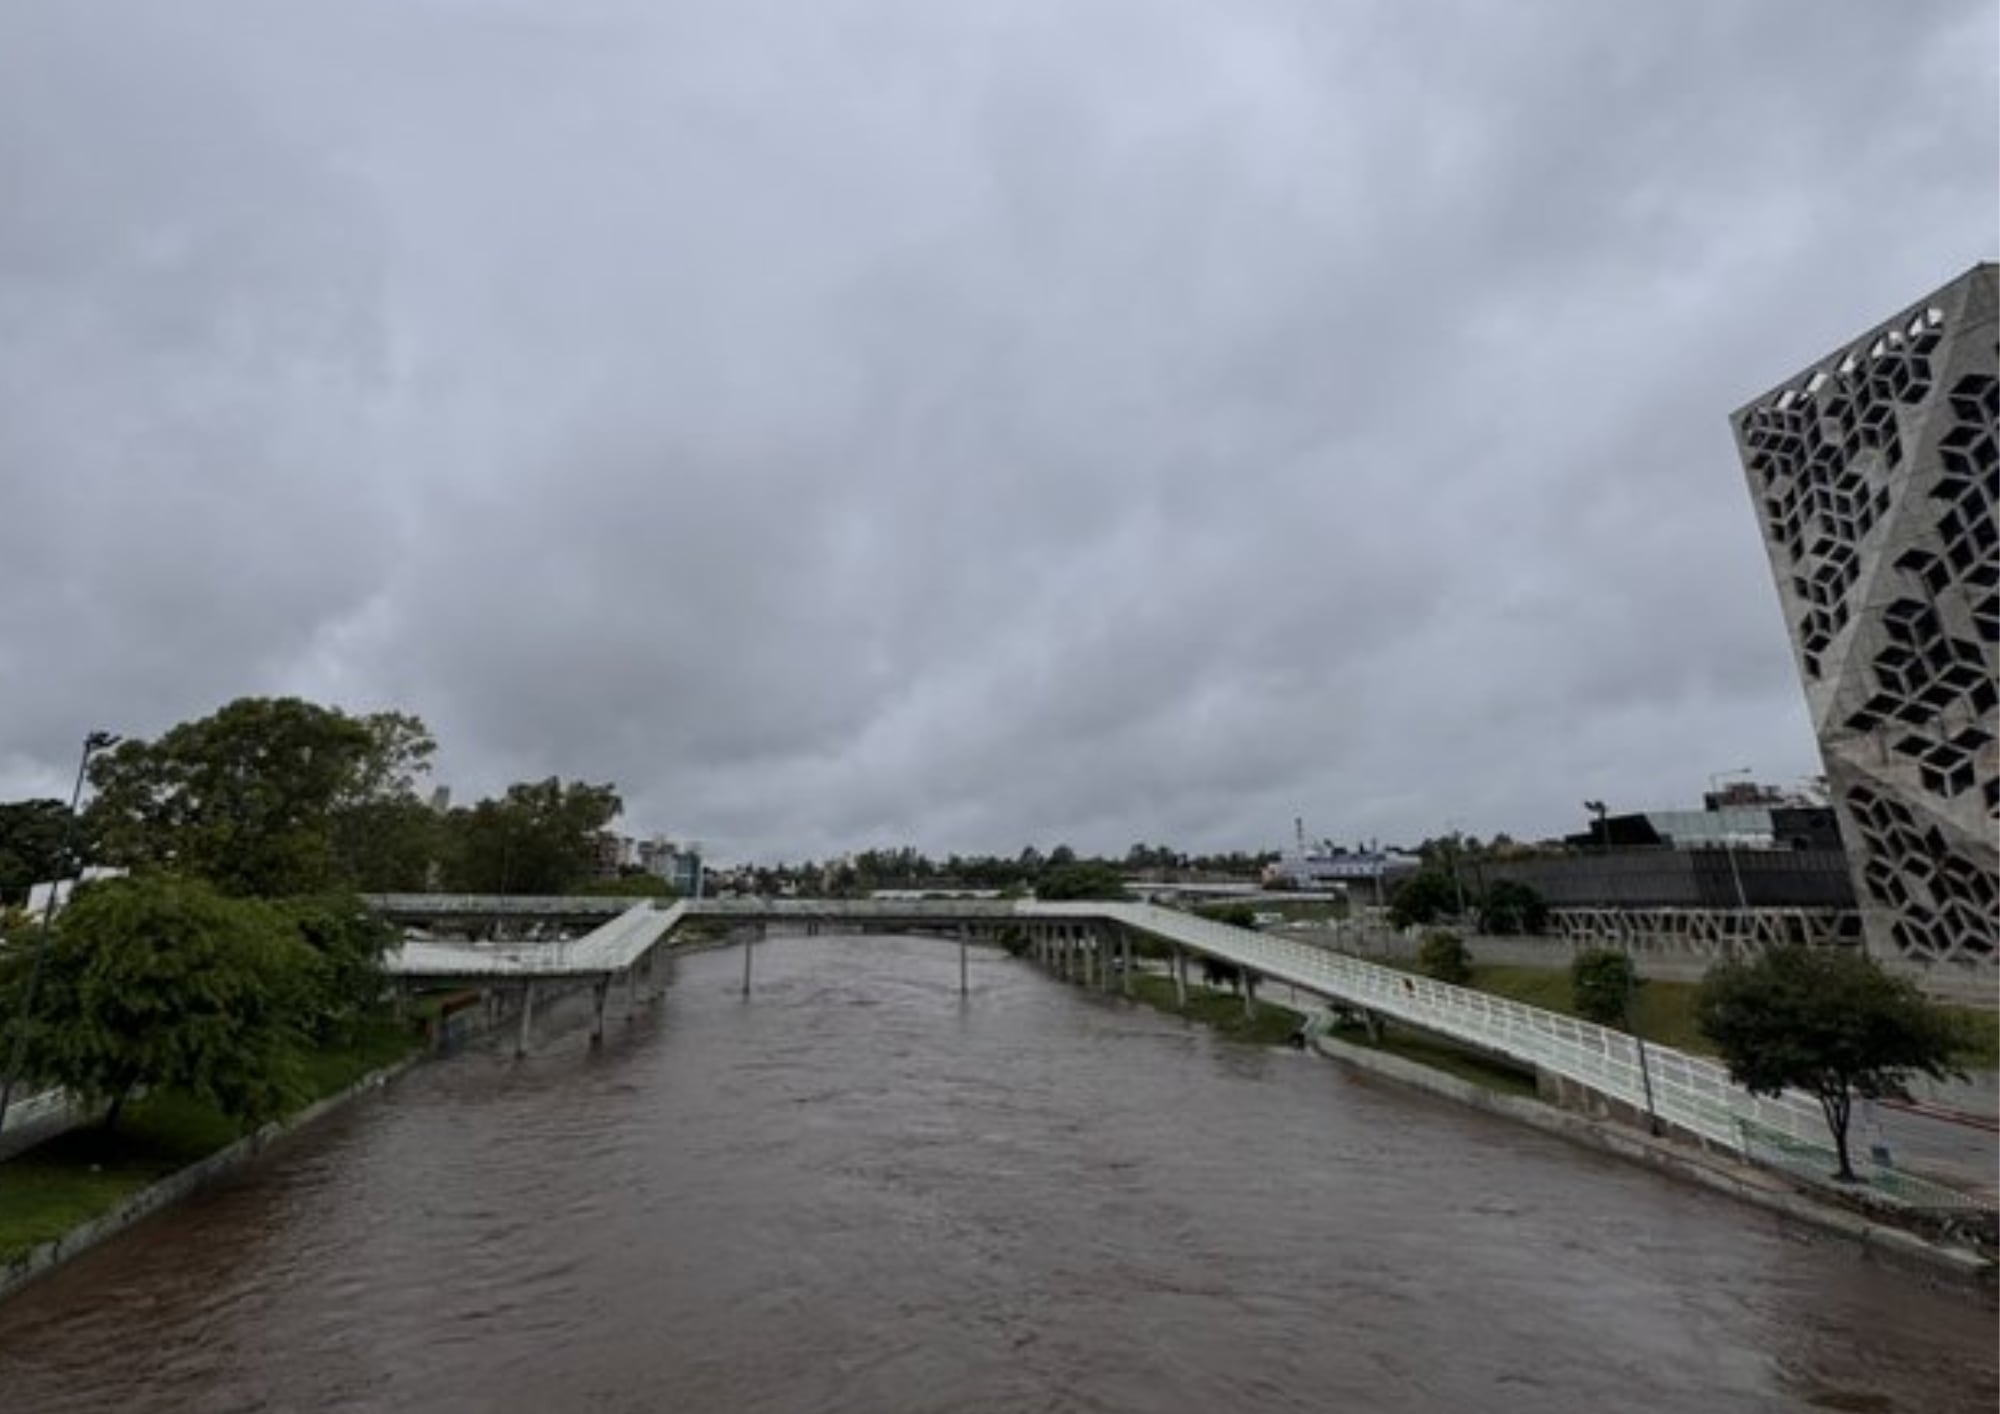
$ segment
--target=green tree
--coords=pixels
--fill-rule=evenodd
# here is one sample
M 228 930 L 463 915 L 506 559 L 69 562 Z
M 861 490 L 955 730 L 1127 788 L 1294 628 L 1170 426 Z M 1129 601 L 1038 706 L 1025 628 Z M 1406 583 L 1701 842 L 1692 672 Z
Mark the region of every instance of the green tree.
M 310 968 L 301 978 L 304 1009 L 300 1022 L 315 1040 L 337 1042 L 351 1038 L 355 1024 L 380 1005 L 385 985 L 381 965 L 384 954 L 400 943 L 400 930 L 369 910 L 353 895 L 331 894 L 285 900 L 274 906 L 276 914 L 291 926 L 310 951 L 305 960 Z
M 1494 936 L 1539 935 L 1547 925 L 1548 907 L 1541 894 L 1530 885 L 1511 879 L 1500 879 L 1487 886 L 1477 906 L 1481 930 Z
M 472 893 L 563 894 L 594 877 L 599 835 L 622 810 L 621 802 L 613 786 L 568 782 L 552 777 L 541 782 L 512 784 L 502 798 L 482 800 L 468 810 L 454 811 L 450 826 L 452 839 L 447 875 L 455 889 Z
M 1036 887 L 1037 897 L 1046 900 L 1118 900 L 1128 897 L 1122 876 L 1116 867 L 1100 861 L 1088 861 L 1057 864 L 1051 854 L 1051 863 L 1043 871 Z
M 671 883 L 657 875 L 646 873 L 622 874 L 617 878 L 591 880 L 570 890 L 570 894 L 588 896 L 674 899 L 680 895 Z
M 1592 949 L 1580 953 L 1573 959 L 1570 971 L 1572 1000 L 1578 1015 L 1603 1026 L 1629 1029 L 1631 1008 L 1643 983 L 1628 954 L 1611 949 Z
M 1429 924 L 1453 912 L 1457 905 L 1458 887 L 1447 873 L 1426 869 L 1403 880 L 1391 895 L 1389 913 L 1390 923 L 1399 928 Z
M 1962 1040 L 1950 1015 L 1927 1001 L 1910 980 L 1892 976 L 1858 949 L 1790 946 L 1772 949 L 1754 960 L 1723 963 L 1712 969 L 1697 992 L 1696 1023 L 1723 1055 L 1733 1079 L 1754 1093 L 1775 1096 L 1790 1088 L 1810 1093 L 1819 1102 L 1837 1149 L 1839 1180 L 1855 1181 L 1849 1153 L 1849 1126 L 1853 1098 L 1907 1097 L 1907 1079 L 1917 1073 L 1940 1079 L 1956 1073 L 1953 1062 Z
M 426 867 L 429 838 L 413 838 L 409 827 L 420 820 L 414 781 L 426 768 L 433 744 L 418 719 L 393 712 L 360 717 L 293 698 L 244 698 L 227 705 L 209 717 L 175 726 L 155 741 L 129 740 L 93 760 L 89 773 L 97 792 L 85 820 L 105 862 L 137 868 L 165 868 L 207 879 L 229 894 L 271 897 L 318 892 L 344 886 L 409 885 Z
M 1205 906 L 1195 910 L 1199 916 L 1234 927 L 1254 930 L 1257 926 L 1256 910 L 1248 903 L 1230 903 Z
M 226 898 L 201 881 L 155 876 L 102 882 L 82 887 L 60 915 L 43 964 L 36 1005 L 26 1027 L 25 1073 L 109 1106 L 104 1125 L 114 1126 L 125 1102 L 138 1087 L 170 1087 L 197 1095 L 247 1127 L 281 1114 L 301 1097 L 300 1056 L 320 974 L 311 950 L 278 910 L 260 903 Z M 30 949 L 0 952 L 0 1008 L 15 1016 L 32 966 Z
M 68 818 L 68 808 L 60 799 L 32 799 L 0 803 L 0 904 L 24 901 L 32 884 L 70 875 L 62 854 Z
M 1419 949 L 1417 963 L 1419 970 L 1435 980 L 1457 986 L 1467 985 L 1473 977 L 1471 955 L 1463 939 L 1455 931 L 1437 930 L 1426 935 Z

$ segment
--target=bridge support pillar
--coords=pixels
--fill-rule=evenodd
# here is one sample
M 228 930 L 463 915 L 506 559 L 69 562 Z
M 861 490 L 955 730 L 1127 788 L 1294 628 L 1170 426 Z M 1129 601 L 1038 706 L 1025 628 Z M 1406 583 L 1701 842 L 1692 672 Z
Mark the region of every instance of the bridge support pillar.
M 532 1023 L 535 989 L 535 984 L 531 981 L 524 984 L 522 991 L 515 1055 L 518 1060 L 526 1056 Z
M 1188 1003 L 1187 988 L 1188 958 L 1186 949 L 1176 945 L 1173 952 L 1172 966 L 1177 1008 L 1184 1011 Z
M 1095 956 L 1097 989 L 1101 992 L 1108 992 L 1110 987 L 1112 931 L 1109 925 L 1092 928 L 1092 945 Z
M 1133 993 L 1132 969 L 1133 965 L 1132 947 L 1130 930 L 1121 927 L 1117 930 L 1119 941 L 1119 952 L 1121 964 L 1121 991 L 1125 997 L 1130 998 Z
M 601 1047 L 603 1040 L 605 1006 L 610 984 L 610 975 L 606 973 L 592 982 L 593 1018 L 590 1043 L 593 1048 Z
M 625 1010 L 628 1021 L 635 1015 L 637 1007 L 640 959 L 635 959 L 626 971 Z M 644 956 L 650 957 L 650 952 Z
M 1256 975 L 1246 970 L 1242 971 L 1243 1003 L 1245 1017 L 1254 1019 L 1257 1014 L 1257 1007 L 1255 995 Z

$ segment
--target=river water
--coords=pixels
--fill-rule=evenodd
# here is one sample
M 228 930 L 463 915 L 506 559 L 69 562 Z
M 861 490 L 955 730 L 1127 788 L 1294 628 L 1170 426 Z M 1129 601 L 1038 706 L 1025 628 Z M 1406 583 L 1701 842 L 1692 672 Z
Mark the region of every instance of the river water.
M 1242 1049 L 1151 1011 L 1070 989 L 999 953 L 974 953 L 972 997 L 959 1001 L 954 948 L 921 938 L 822 937 L 760 944 L 754 997 L 742 1001 L 735 953 L 680 958 L 665 996 L 589 1053 L 577 1031 L 545 1037 L 526 1062 L 489 1049 L 417 1069 L 387 1091 L 285 1145 L 246 1175 L 144 1225 L 0 1306 L 0 1411 L 34 1411 L 865 1411 L 1445 1411 L 1993 1411 L 1997 1398 L 1993 1314 L 1711 1194 L 1292 1052 Z

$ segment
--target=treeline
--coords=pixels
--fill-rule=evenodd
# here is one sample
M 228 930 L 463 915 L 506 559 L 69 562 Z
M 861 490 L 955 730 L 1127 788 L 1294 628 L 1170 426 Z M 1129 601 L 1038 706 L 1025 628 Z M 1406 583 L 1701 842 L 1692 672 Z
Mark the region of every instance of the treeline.
M 80 862 L 199 878 L 231 897 L 275 898 L 336 892 L 386 892 L 436 888 L 468 892 L 562 893 L 584 885 L 596 871 L 598 835 L 621 811 L 613 786 L 551 779 L 513 784 L 502 795 L 448 811 L 434 808 L 424 788 L 437 743 L 421 719 L 398 711 L 356 715 L 294 698 L 244 698 L 150 740 L 128 740 L 93 758 L 88 769 L 94 795 L 78 823 L 73 859 L 63 857 L 66 806 L 51 799 L 0 803 L 0 903 L 19 902 L 34 881 L 72 875 Z
M 747 868 L 741 872 L 740 885 L 755 892 L 774 892 L 789 887 L 840 896 L 862 896 L 881 889 L 922 890 L 975 889 L 1074 897 L 1073 888 L 1102 887 L 1107 876 L 1125 877 L 1144 873 L 1166 878 L 1193 876 L 1254 880 L 1277 854 L 1237 852 L 1195 855 L 1138 842 L 1123 857 L 1083 855 L 1064 843 L 1045 852 L 1032 844 L 1014 855 L 948 855 L 937 860 L 911 847 L 872 849 L 831 861 Z

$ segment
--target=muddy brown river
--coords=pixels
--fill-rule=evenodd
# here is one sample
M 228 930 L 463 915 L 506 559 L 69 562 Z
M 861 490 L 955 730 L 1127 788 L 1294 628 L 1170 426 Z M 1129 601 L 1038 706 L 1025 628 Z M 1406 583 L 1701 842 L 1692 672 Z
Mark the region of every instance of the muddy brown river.
M 528 1061 L 479 1049 L 433 1064 L 280 1149 L 247 1174 L 144 1225 L 0 1306 L 0 1411 L 400 1411 L 864 1411 L 1532 1411 L 1536 1414 L 1845 1410 L 1991 1413 L 1997 1402 L 1993 1313 L 1708 1193 L 1296 1053 L 1239 1048 L 1149 1010 L 1080 993 L 996 953 L 974 953 L 972 997 L 960 1002 L 954 948 L 922 938 L 819 937 L 760 945 L 755 996 L 741 1000 L 735 953 L 680 958 L 665 997 L 589 1052 L 578 1029 L 548 1033 Z

